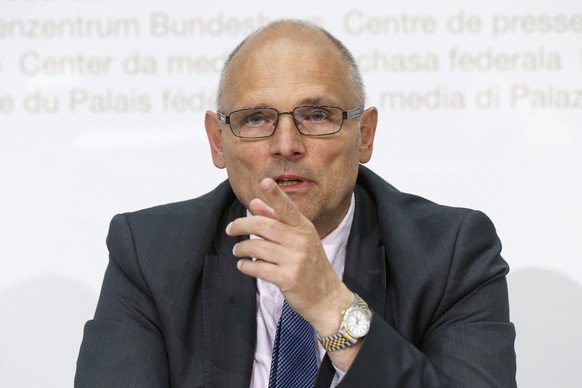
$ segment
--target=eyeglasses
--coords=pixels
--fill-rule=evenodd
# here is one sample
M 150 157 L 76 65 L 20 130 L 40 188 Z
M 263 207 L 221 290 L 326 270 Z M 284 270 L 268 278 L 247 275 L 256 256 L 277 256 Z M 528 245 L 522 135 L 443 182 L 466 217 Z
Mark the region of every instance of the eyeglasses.
M 338 107 L 330 106 L 303 106 L 297 107 L 288 112 L 280 112 L 274 108 L 255 108 L 236 110 L 227 115 L 217 112 L 218 119 L 221 123 L 229 125 L 234 136 L 247 139 L 258 139 L 270 137 L 276 130 L 280 116 L 288 114 L 292 115 L 296 126 L 300 133 L 306 136 L 323 136 L 335 134 L 341 130 L 344 121 L 359 116 L 363 113 L 364 107 L 363 105 L 349 111 L 345 111 Z

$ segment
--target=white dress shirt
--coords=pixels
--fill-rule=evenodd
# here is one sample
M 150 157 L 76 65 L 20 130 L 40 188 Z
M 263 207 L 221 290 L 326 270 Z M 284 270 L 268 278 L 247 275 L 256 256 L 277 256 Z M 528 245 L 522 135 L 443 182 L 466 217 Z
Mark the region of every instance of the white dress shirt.
M 264 388 L 268 387 L 270 367 L 274 341 L 284 299 L 278 288 L 273 284 L 257 278 L 257 339 L 250 388 Z M 354 195 L 352 195 L 350 206 L 347 213 L 336 229 L 321 241 L 326 255 L 338 277 L 342 279 L 345 265 L 347 243 L 353 219 L 355 202 Z M 314 340 L 317 344 L 316 350 L 319 364 L 325 355 L 325 351 L 314 336 Z M 345 373 L 337 369 L 331 388 L 335 387 L 341 380 Z M 252 234 L 251 239 L 260 238 Z

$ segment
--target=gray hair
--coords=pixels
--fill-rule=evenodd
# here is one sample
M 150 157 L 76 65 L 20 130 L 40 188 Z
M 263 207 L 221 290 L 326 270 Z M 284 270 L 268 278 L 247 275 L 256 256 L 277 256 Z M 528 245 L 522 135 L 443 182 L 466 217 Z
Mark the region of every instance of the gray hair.
M 365 90 L 361 74 L 359 68 L 353 55 L 343 43 L 325 29 L 312 23 L 306 21 L 294 19 L 282 19 L 270 23 L 256 30 L 239 43 L 229 55 L 223 65 L 219 82 L 216 100 L 217 110 L 222 111 L 223 107 L 223 99 L 229 74 L 229 66 L 233 58 L 247 41 L 258 34 L 275 26 L 286 23 L 294 24 L 305 27 L 324 34 L 335 46 L 340 52 L 347 66 L 347 78 L 353 89 L 357 101 L 356 102 L 358 106 L 365 104 Z

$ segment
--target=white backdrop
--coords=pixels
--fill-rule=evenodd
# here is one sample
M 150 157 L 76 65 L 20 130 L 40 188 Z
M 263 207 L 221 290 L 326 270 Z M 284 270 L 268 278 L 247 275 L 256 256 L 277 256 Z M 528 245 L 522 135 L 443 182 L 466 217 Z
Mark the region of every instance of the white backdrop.
M 380 119 L 373 159 L 369 166 L 401 190 L 420 194 L 437 202 L 480 209 L 493 219 L 504 245 L 503 255 L 513 268 L 509 278 L 512 318 L 517 327 L 518 381 L 522 387 L 579 387 L 582 381 L 578 350 L 582 349 L 582 167 L 582 4 L 579 0 L 456 2 L 376 2 L 369 0 L 337 4 L 299 0 L 290 3 L 226 2 L 76 0 L 0 0 L 0 387 L 71 387 L 84 322 L 92 317 L 107 259 L 105 239 L 110 218 L 117 213 L 202 195 L 226 177 L 212 166 L 203 126 L 204 110 L 213 109 L 215 87 L 223 58 L 245 35 L 264 23 L 280 17 L 304 17 L 327 28 L 351 48 L 362 67 L 370 104 L 379 107 Z

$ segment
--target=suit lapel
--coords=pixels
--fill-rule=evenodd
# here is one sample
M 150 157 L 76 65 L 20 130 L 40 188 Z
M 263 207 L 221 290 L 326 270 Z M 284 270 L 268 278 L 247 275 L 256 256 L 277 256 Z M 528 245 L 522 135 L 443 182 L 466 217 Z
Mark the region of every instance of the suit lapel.
M 234 219 L 244 215 L 244 207 L 236 200 L 219 224 L 215 240 L 215 253 L 205 257 L 202 281 L 205 366 L 205 386 L 248 387 L 251 379 L 256 339 L 256 279 L 241 274 L 236 267 L 237 258 L 232 255 L 232 247 L 241 238 L 230 238 L 223 232 L 227 224 Z M 384 316 L 386 297 L 386 269 L 385 254 L 380 235 L 376 205 L 362 187 L 356 186 L 356 207 L 347 249 L 343 281 L 353 291 L 357 293 L 380 315 Z M 323 360 L 315 387 L 328 387 L 335 372 L 327 355 Z
M 241 238 L 231 238 L 224 233 L 225 226 L 235 218 L 244 215 L 244 207 L 237 200 L 220 222 L 215 239 L 215 248 L 216 254 L 206 255 L 202 280 L 205 368 L 205 386 L 230 387 L 249 387 L 253 363 L 256 339 L 256 279 L 243 275 L 236 267 L 237 258 L 232 255 L 232 247 Z
M 384 246 L 381 240 L 376 206 L 362 187 L 356 186 L 356 207 L 351 231 L 348 242 L 343 280 L 349 289 L 359 294 L 375 312 L 383 317 L 385 310 L 387 279 L 387 273 Z
M 361 296 L 375 312 L 384 317 L 386 297 L 386 264 L 384 247 L 381 240 L 376 206 L 364 189 L 356 185 L 355 195 L 356 199 L 356 206 L 351 231 L 348 241 L 343 281 L 349 289 Z M 329 387 L 335 373 L 333 366 L 327 354 L 322 361 L 318 375 L 315 387 L 320 388 Z

